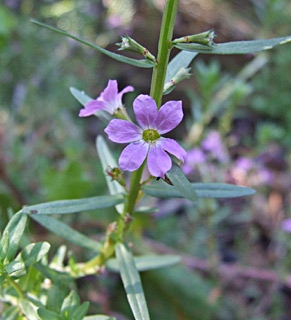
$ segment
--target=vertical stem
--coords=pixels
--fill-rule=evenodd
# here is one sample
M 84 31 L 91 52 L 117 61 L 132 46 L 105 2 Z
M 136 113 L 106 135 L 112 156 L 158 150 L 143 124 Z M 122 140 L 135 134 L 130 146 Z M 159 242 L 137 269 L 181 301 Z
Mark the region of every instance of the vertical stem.
M 131 177 L 130 186 L 127 203 L 126 202 L 125 209 L 125 213 L 132 214 L 134 209 L 135 204 L 137 199 L 140 187 L 140 182 L 142 175 L 143 169 L 145 164 L 145 160 L 144 162 L 140 168 L 132 173 Z
M 171 44 L 174 27 L 175 20 L 178 8 L 179 0 L 167 0 L 165 7 L 160 34 L 157 59 L 158 61 L 154 68 L 152 78 L 151 89 L 150 94 L 156 102 L 159 110 L 161 104 L 161 99 L 162 101 L 164 83 L 166 74 L 169 57 L 172 45 Z
M 178 8 L 179 0 L 167 0 L 163 16 L 162 24 L 160 34 L 158 49 L 158 61 L 154 69 L 152 77 L 151 90 L 150 95 L 153 97 L 157 104 L 158 108 L 160 107 L 163 93 L 163 89 L 171 47 L 171 44 L 175 20 Z M 125 213 L 132 214 L 133 212 L 140 188 L 140 182 L 145 162 L 139 169 L 132 173 L 128 198 L 128 200 L 125 206 Z

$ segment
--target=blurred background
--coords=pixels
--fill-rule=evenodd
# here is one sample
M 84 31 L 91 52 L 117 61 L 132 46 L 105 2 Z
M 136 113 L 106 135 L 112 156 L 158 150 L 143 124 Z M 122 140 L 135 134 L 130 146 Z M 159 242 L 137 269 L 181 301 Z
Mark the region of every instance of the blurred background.
M 176 267 L 144 273 L 142 278 L 152 318 L 172 320 L 237 319 L 265 320 L 270 319 L 291 320 L 291 206 L 290 188 L 291 140 L 291 44 L 261 54 L 240 56 L 198 55 L 192 63 L 192 78 L 179 84 L 173 92 L 164 97 L 164 101 L 182 99 L 185 116 L 183 123 L 173 133 L 189 153 L 183 169 L 191 181 L 236 183 L 256 189 L 256 194 L 250 198 L 220 201 L 204 200 L 195 208 L 183 200 L 158 201 L 146 196 L 141 204 L 159 207 L 159 211 L 150 214 L 144 213 L 136 215 L 130 236 L 136 252 L 174 253 L 182 256 L 184 262 Z M 103 134 L 104 125 L 96 118 L 77 118 L 81 106 L 70 94 L 69 88 L 74 86 L 95 99 L 105 87 L 109 79 L 117 79 L 120 90 L 129 84 L 135 86 L 135 92 L 126 94 L 123 100 L 128 107 L 139 93 L 148 94 L 151 80 L 151 70 L 121 64 L 71 40 L 30 23 L 31 18 L 59 27 L 117 53 L 115 44 L 125 32 L 156 54 L 159 31 L 164 0 L 82 0 L 44 1 L 28 0 L 2 0 L 0 7 L 0 227 L 1 231 L 9 219 L 9 209 L 18 210 L 22 205 L 62 199 L 69 199 L 106 194 L 106 185 L 95 147 L 95 136 Z M 216 42 L 278 37 L 291 34 L 291 5 L 289 0 L 181 0 L 175 28 L 175 37 L 197 33 L 213 28 L 217 35 Z M 119 319 L 132 319 L 119 278 L 107 272 L 96 278 L 86 277 L 77 282 L 77 288 L 83 299 L 91 301 L 90 310 L 114 315 Z M 117 217 L 110 209 L 103 211 L 63 217 L 63 221 L 92 237 L 102 238 L 106 226 Z M 32 222 L 27 236 L 33 241 L 48 240 L 53 244 L 52 253 L 65 241 Z M 78 261 L 91 257 L 70 244 L 69 248 Z M 110 144 L 117 158 L 122 147 Z M 174 49 L 171 56 L 179 52 Z

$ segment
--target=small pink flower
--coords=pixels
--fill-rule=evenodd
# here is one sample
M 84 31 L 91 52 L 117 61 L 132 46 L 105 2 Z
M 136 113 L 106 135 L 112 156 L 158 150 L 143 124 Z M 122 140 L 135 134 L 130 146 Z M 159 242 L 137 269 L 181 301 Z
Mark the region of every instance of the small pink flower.
M 79 115 L 80 117 L 84 117 L 92 115 L 96 112 L 100 110 L 106 111 L 111 114 L 114 114 L 116 110 L 122 107 L 122 97 L 125 93 L 133 91 L 135 89 L 131 86 L 125 87 L 122 91 L 118 93 L 117 80 L 109 80 L 107 86 L 97 99 L 89 101 L 85 106 L 85 108 L 81 109 Z
M 185 150 L 173 139 L 161 137 L 161 134 L 165 134 L 175 128 L 182 120 L 183 116 L 182 105 L 182 101 L 170 101 L 164 104 L 158 112 L 157 106 L 153 98 L 147 95 L 140 95 L 133 101 L 133 107 L 136 119 L 140 127 L 126 120 L 116 119 L 111 120 L 105 130 L 110 140 L 117 143 L 130 143 L 123 151 L 119 159 L 119 165 L 122 171 L 135 171 L 141 166 L 146 158 L 149 171 L 152 176 L 165 178 L 165 173 L 171 169 L 172 165 L 171 159 L 167 152 L 171 153 L 177 158 L 184 161 L 186 154 Z

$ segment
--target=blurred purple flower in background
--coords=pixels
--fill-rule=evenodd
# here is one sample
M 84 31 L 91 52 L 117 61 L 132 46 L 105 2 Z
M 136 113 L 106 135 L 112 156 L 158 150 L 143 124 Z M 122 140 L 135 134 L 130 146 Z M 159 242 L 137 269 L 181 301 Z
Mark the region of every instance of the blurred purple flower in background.
M 252 160 L 246 157 L 239 157 L 236 161 L 236 167 L 241 169 L 245 171 L 248 171 L 254 167 L 254 164 Z
M 117 109 L 122 108 L 122 97 L 125 93 L 129 92 L 134 91 L 134 87 L 130 86 L 125 87 L 122 91 L 118 93 L 118 86 L 116 80 L 109 80 L 107 85 L 104 90 L 96 100 L 92 100 L 87 103 L 84 108 L 80 110 L 79 117 L 84 117 L 93 115 L 96 111 L 102 110 L 107 112 L 113 115 Z
M 229 157 L 224 146 L 220 136 L 219 132 L 215 131 L 211 131 L 208 135 L 202 142 L 202 148 L 206 151 L 211 152 L 214 157 L 219 161 L 224 163 L 229 161 Z
M 184 172 L 186 175 L 191 173 L 191 172 L 195 170 L 195 166 L 199 164 L 203 163 L 206 161 L 206 157 L 204 153 L 200 148 L 196 147 L 187 152 L 187 157 L 186 155 L 185 163 L 182 168 Z
M 289 218 L 284 220 L 283 219 L 281 226 L 282 229 L 287 232 L 291 232 L 291 218 Z
M 118 162 L 122 171 L 135 171 L 141 166 L 146 158 L 149 171 L 152 176 L 164 178 L 166 172 L 170 170 L 172 166 L 172 161 L 170 157 L 166 152 L 173 154 L 177 158 L 183 161 L 187 155 L 185 151 L 174 139 L 164 138 L 160 136 L 174 129 L 183 120 L 182 101 L 168 101 L 158 111 L 156 103 L 152 97 L 147 95 L 140 95 L 133 101 L 133 107 L 136 119 L 140 127 L 126 120 L 116 119 L 111 120 L 105 130 L 110 140 L 117 143 L 130 143 L 122 152 Z

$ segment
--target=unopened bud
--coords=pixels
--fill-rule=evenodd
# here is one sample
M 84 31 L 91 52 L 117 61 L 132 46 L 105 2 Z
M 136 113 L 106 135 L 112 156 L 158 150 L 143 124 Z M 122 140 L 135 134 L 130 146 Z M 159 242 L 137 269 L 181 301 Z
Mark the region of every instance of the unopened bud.
M 188 72 L 192 69 L 190 68 L 186 68 L 182 67 L 176 74 L 175 76 L 165 83 L 163 93 L 164 91 L 164 94 L 170 93 L 173 90 L 177 83 L 181 82 L 181 81 L 190 77 L 191 75 L 192 74 Z
M 106 173 L 112 178 L 112 181 L 116 181 L 121 185 L 124 187 L 126 187 L 126 183 L 124 178 L 120 169 L 116 167 L 114 168 L 112 168 L 108 166 L 106 169 Z
M 145 58 L 154 62 L 156 62 L 156 58 L 149 52 L 149 50 L 144 47 L 137 42 L 126 34 L 125 35 L 124 37 L 121 37 L 121 41 L 120 43 L 116 43 L 116 45 L 120 47 L 118 50 L 125 50 L 137 53 L 143 55 Z
M 210 31 L 203 32 L 198 34 L 186 36 L 179 38 L 176 39 L 172 41 L 173 44 L 182 43 L 195 43 L 204 45 L 209 46 L 213 46 L 214 44 L 214 40 L 216 37 L 216 36 L 213 30 L 208 30 Z

